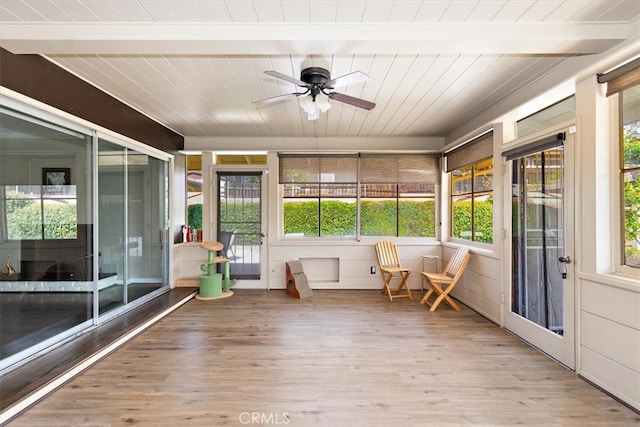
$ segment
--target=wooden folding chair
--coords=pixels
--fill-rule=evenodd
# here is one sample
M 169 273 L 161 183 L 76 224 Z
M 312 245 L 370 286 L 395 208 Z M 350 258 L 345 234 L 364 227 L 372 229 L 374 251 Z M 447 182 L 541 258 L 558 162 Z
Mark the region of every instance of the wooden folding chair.
M 469 248 L 465 247 L 461 247 L 454 252 L 443 273 L 435 273 L 421 272 L 421 275 L 428 281 L 430 288 L 421 300 L 421 304 L 426 304 L 430 306 L 429 311 L 433 312 L 444 299 L 455 311 L 460 311 L 460 307 L 456 303 L 449 295 L 451 291 L 455 286 L 462 275 L 470 258 Z M 438 296 L 432 303 L 428 302 L 429 297 L 434 293 Z
M 380 241 L 375 246 L 378 263 L 384 285 L 382 289 L 383 294 L 385 291 L 392 302 L 394 298 L 407 297 L 412 300 L 411 290 L 406 282 L 413 269 L 402 267 L 398 257 L 396 245 L 392 242 L 388 241 Z M 394 290 L 390 286 L 391 280 L 400 280 L 399 284 Z M 403 294 L 403 289 L 407 291 Z

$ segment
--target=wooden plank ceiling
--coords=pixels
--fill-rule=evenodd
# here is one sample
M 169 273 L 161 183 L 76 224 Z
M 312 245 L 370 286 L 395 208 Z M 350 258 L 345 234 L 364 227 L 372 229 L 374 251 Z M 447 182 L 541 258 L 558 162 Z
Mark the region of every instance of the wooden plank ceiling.
M 378 137 L 445 136 L 461 124 L 472 120 L 491 106 L 522 93 L 527 88 L 582 56 L 600 53 L 637 35 L 640 1 L 483 0 L 459 1 L 253 0 L 199 1 L 181 0 L 1 0 L 0 5 L 0 46 L 16 53 L 39 53 L 184 136 L 233 137 Z M 378 106 L 369 112 L 337 101 L 317 121 L 309 121 L 295 98 L 258 108 L 251 101 L 296 91 L 296 85 L 264 75 L 264 70 L 274 70 L 299 78 L 301 68 L 317 65 L 329 69 L 334 78 L 357 70 L 368 74 L 368 81 L 343 87 L 336 91 L 375 102 Z

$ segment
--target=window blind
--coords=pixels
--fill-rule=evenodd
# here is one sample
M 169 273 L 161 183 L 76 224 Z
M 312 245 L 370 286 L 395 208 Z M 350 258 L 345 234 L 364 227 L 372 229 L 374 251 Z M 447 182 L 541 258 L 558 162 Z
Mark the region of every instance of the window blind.
M 493 156 L 493 130 L 472 140 L 462 146 L 455 149 L 445 154 L 446 160 L 446 173 L 477 162 Z
M 434 184 L 439 183 L 440 176 L 437 157 L 433 155 L 421 154 L 363 154 L 359 156 L 355 154 L 343 155 L 287 154 L 281 153 L 279 157 L 279 184 L 322 182 L 351 183 L 357 182 L 358 170 L 360 170 L 360 182 L 365 183 L 423 183 Z
M 439 183 L 440 176 L 437 157 L 432 155 L 422 154 L 399 154 L 395 155 L 379 154 L 362 154 L 360 165 L 360 183 L 420 183 L 435 184 Z
M 550 137 L 541 139 L 520 147 L 516 147 L 505 151 L 501 154 L 508 160 L 512 160 L 527 156 L 527 155 L 557 147 L 562 146 L 566 136 L 564 132 L 562 132 Z
M 357 164 L 358 158 L 356 154 L 342 155 L 289 154 L 279 154 L 279 184 L 334 182 L 335 183 L 357 183 Z
M 602 84 L 607 83 L 607 88 L 606 95 L 610 96 L 630 87 L 640 84 L 640 57 L 632 61 L 606 73 L 598 74 L 597 77 L 597 81 Z

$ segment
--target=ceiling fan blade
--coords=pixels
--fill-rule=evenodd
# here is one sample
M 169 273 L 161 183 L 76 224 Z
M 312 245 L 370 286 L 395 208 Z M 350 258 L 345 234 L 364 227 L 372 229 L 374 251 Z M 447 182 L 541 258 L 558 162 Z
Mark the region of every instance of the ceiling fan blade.
M 307 85 L 306 83 L 300 80 L 295 78 L 276 71 L 264 71 L 264 73 L 273 77 L 287 81 L 301 87 L 306 87 Z
M 350 96 L 345 94 L 332 92 L 334 93 L 329 93 L 329 97 L 334 100 L 352 105 L 356 107 L 361 108 L 368 110 L 372 110 L 376 105 L 375 103 L 362 99 Z
M 303 92 L 294 92 L 296 93 L 292 93 L 280 95 L 256 101 L 251 102 L 256 105 L 263 105 L 270 104 L 283 100 L 294 97 L 297 97 L 305 93 Z
M 326 82 L 324 86 L 330 88 L 334 88 L 341 87 L 352 84 L 362 82 L 368 80 L 368 75 L 360 71 L 357 71 L 332 79 Z

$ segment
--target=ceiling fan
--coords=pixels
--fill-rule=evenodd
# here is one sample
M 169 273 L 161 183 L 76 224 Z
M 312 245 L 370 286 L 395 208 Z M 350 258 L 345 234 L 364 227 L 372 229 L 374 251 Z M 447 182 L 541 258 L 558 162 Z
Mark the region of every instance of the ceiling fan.
M 368 80 L 368 76 L 361 71 L 357 71 L 332 79 L 329 71 L 320 67 L 310 67 L 302 70 L 300 80 L 276 71 L 265 71 L 264 73 L 273 77 L 289 82 L 306 89 L 303 91 L 280 95 L 252 102 L 253 104 L 260 105 L 268 104 L 291 98 L 305 96 L 300 101 L 301 106 L 308 114 L 308 120 L 315 120 L 319 118 L 320 112 L 324 112 L 330 108 L 329 99 L 341 102 L 368 110 L 372 110 L 376 104 L 369 101 L 333 91 L 336 88 Z

